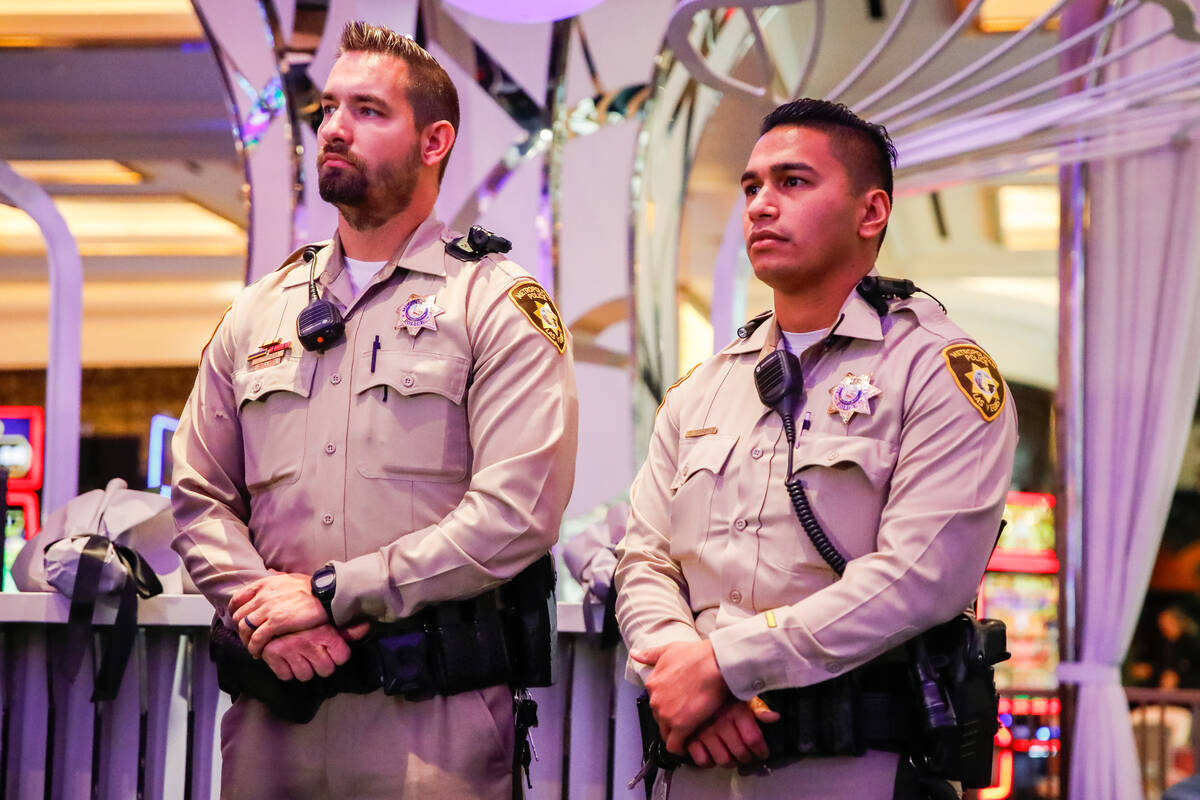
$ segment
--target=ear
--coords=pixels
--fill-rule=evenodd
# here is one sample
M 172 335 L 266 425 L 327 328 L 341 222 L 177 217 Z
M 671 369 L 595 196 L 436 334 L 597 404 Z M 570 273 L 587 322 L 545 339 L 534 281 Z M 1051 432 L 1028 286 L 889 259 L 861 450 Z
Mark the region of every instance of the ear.
M 455 130 L 448 121 L 442 120 L 428 124 L 421 133 L 421 161 L 426 165 L 433 166 L 438 164 L 448 157 L 456 138 Z
M 859 235 L 864 239 L 875 239 L 886 226 L 890 217 L 891 203 L 884 189 L 877 188 L 870 190 L 863 196 L 858 231 Z

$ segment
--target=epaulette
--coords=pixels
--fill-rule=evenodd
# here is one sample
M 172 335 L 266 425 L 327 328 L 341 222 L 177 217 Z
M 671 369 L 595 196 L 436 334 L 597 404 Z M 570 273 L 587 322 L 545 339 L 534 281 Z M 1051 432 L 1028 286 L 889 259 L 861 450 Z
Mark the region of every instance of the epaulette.
M 507 253 L 511 248 L 511 241 L 498 235 L 494 234 L 481 226 L 476 225 L 471 227 L 467 235 L 452 240 L 446 243 L 445 248 L 448 254 L 461 261 L 478 261 L 490 253 Z
M 750 338 L 757 329 L 772 316 L 774 310 L 768 309 L 748 321 L 737 329 L 737 334 L 738 338 L 744 340 Z

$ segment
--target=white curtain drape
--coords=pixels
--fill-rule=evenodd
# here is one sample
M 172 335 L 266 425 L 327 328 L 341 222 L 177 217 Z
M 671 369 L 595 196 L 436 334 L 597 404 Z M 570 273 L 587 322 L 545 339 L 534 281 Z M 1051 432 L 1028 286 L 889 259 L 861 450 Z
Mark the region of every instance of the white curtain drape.
M 1079 685 L 1077 714 L 1073 728 L 1069 796 L 1073 800 L 1129 800 L 1143 796 L 1127 701 L 1120 682 L 1119 665 L 1126 654 L 1144 597 L 1173 494 L 1200 386 L 1200 140 L 1200 131 L 1182 131 L 1171 146 L 1146 153 L 1091 163 L 1089 180 L 1091 204 L 1083 301 L 1084 339 L 1082 434 L 1083 440 L 1083 587 L 1080 661 L 1060 666 L 1059 679 Z M 1173 39 L 1160 43 L 1120 69 L 1120 75 L 1197 52 L 1197 45 Z M 1132 15 L 1114 36 L 1114 48 L 1163 25 L 1162 9 L 1145 8 Z

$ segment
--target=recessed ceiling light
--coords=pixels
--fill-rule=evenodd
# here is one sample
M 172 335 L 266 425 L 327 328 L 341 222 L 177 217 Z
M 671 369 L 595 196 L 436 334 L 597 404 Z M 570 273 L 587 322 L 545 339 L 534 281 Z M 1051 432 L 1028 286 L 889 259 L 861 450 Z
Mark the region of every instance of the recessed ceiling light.
M 58 160 L 10 161 L 9 165 L 19 174 L 44 186 L 93 185 L 134 185 L 142 182 L 142 175 L 113 160 L 93 159 L 91 160 Z
M 204 33 L 190 0 L 39 0 L 35 4 L 25 0 L 0 0 L 0 46 L 22 47 L 79 45 L 154 41 L 159 42 L 177 42 L 205 39 Z
M 155 196 L 121 197 L 72 196 L 55 198 L 55 203 L 77 243 L 82 256 L 212 255 L 242 255 L 246 252 L 247 233 L 234 223 L 184 198 Z M 21 210 L 0 205 L 0 254 L 19 255 L 39 254 L 45 251 L 44 241 L 35 222 Z
M 986 33 L 1014 32 L 1024 28 L 1054 5 L 1055 0 L 984 0 L 974 21 L 976 28 Z M 1049 30 L 1057 30 L 1059 17 L 1055 15 L 1047 23 L 1045 27 Z M 957 0 L 959 14 L 968 6 L 971 0 Z

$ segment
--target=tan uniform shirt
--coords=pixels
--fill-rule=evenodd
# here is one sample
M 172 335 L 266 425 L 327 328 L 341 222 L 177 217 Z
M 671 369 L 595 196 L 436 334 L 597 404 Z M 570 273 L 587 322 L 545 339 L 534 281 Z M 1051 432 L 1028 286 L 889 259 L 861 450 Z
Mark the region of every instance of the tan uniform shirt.
M 444 253 L 452 234 L 431 217 L 355 299 L 337 240 L 316 258 L 319 292 L 336 303 L 346 317 L 345 340 L 321 354 L 303 349 L 296 336 L 296 315 L 309 304 L 307 264 L 296 255 L 279 270 L 243 290 L 223 320 L 203 356 L 195 386 L 174 437 L 174 507 L 178 531 L 175 546 L 200 589 L 223 612 L 233 592 L 273 570 L 309 573 L 332 560 L 338 581 L 332 610 L 339 625 L 361 616 L 387 620 L 407 616 L 426 604 L 474 595 L 505 581 L 552 547 L 572 487 L 577 438 L 577 403 L 569 336 L 542 289 L 518 266 L 499 255 L 464 263 Z M 400 319 L 412 295 L 430 299 L 432 322 L 412 335 Z M 289 345 L 282 359 L 262 356 L 274 340 Z
M 797 520 L 785 488 L 787 445 L 780 417 L 761 403 L 752 372 L 760 359 L 782 343 L 774 318 L 706 361 L 668 393 L 658 414 L 647 458 L 632 488 L 632 516 L 619 552 L 617 616 L 630 649 L 710 638 L 723 676 L 734 694 L 744 700 L 762 691 L 817 683 L 858 665 L 966 608 L 973 600 L 996 537 L 1012 469 L 1017 420 L 996 366 L 931 301 L 919 297 L 894 303 L 883 319 L 854 291 L 845 302 L 835 336 L 800 353 L 806 391 L 796 404 L 797 435 L 793 462 L 821 526 L 849 564 L 840 580 L 816 551 Z M 867 376 L 880 391 L 847 420 L 830 410 L 831 394 L 848 376 Z M 631 674 L 649 670 L 631 662 Z

